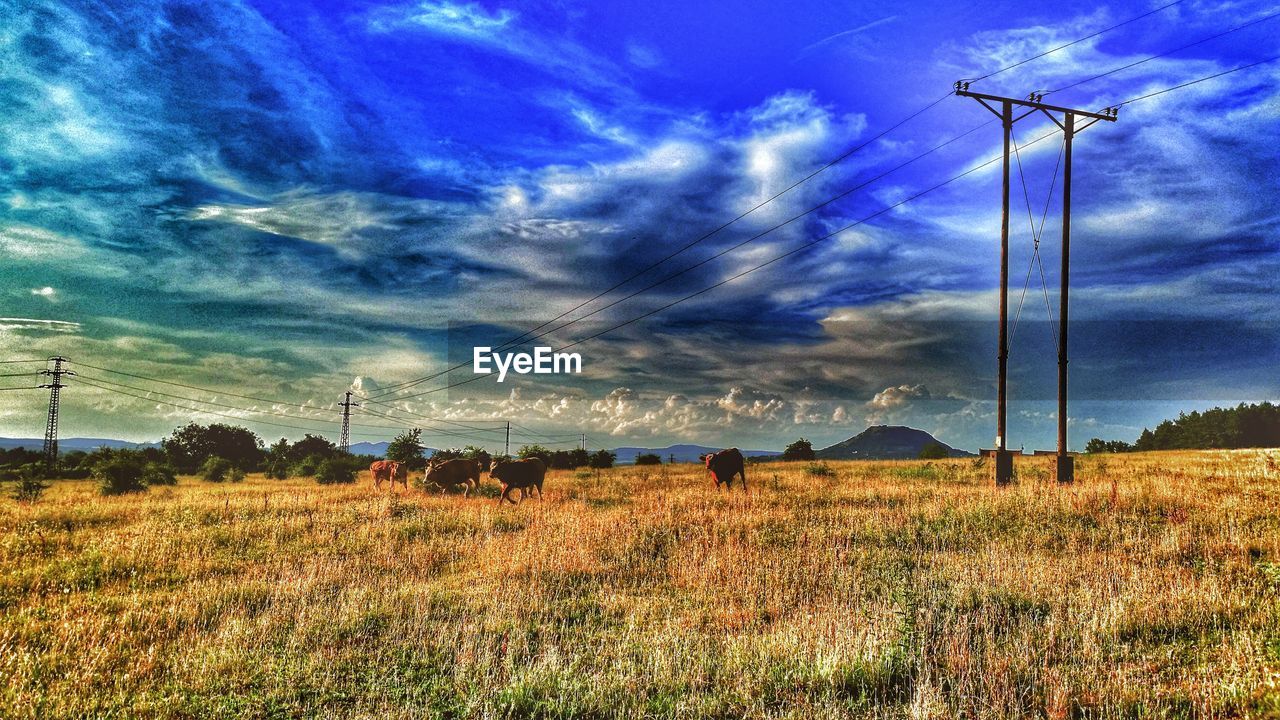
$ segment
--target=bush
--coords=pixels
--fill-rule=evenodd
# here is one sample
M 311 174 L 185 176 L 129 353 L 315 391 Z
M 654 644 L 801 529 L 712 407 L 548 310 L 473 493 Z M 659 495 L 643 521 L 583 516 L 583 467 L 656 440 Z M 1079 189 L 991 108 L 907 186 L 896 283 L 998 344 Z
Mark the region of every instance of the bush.
M 331 459 L 326 459 L 320 463 L 315 475 L 318 484 L 351 484 L 355 482 L 358 468 L 354 462 L 348 458 L 336 457 Z
M 284 480 L 290 476 L 288 463 L 284 458 L 268 461 L 265 472 L 266 477 L 270 479 Z
M 208 458 L 204 463 L 201 469 L 200 474 L 203 479 L 208 482 L 220 483 L 226 479 L 228 474 L 232 469 L 232 465 L 230 461 L 224 458 L 214 456 Z
M 50 485 L 42 480 L 42 467 L 35 464 L 26 464 L 14 473 L 16 482 L 12 497 L 19 502 L 36 502 Z
M 811 463 L 805 467 L 805 473 L 810 476 L 817 477 L 835 477 L 837 472 L 826 463 Z
M 612 468 L 616 458 L 616 454 L 610 451 L 601 449 L 592 454 L 590 457 L 589 467 L 596 469 Z
M 661 455 L 650 453 L 641 453 L 636 455 L 635 464 L 638 465 L 660 465 L 662 462 Z
M 97 462 L 93 467 L 91 475 L 99 483 L 99 490 L 102 495 L 118 495 L 145 491 L 147 487 L 143 479 L 145 466 L 140 458 L 122 452 L 112 454 Z
M 238 467 L 232 467 L 227 475 L 227 479 L 229 482 L 236 483 L 242 482 L 245 478 L 246 474 L 244 470 Z
M 166 464 L 154 462 L 145 464 L 142 475 L 142 482 L 148 486 L 170 486 L 177 485 L 176 471 L 172 467 Z
M 785 461 L 811 461 L 815 459 L 815 454 L 811 442 L 803 438 L 801 438 L 790 444 L 784 449 L 781 459 Z
M 322 456 L 318 455 L 309 455 L 293 467 L 293 475 L 308 477 L 317 475 L 320 465 L 327 459 Z

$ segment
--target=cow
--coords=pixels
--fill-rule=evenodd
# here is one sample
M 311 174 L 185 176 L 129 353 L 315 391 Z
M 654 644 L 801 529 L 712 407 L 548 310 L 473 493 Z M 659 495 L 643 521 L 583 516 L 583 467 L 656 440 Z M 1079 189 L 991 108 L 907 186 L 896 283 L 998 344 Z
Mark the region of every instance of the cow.
M 464 487 L 464 497 L 468 497 L 471 489 L 478 489 L 481 471 L 481 463 L 475 460 L 460 458 L 454 458 L 429 465 L 426 471 L 424 479 L 426 484 L 440 486 L 442 495 L 450 488 L 460 485 Z
M 705 456 L 706 465 L 715 483 L 718 490 L 723 482 L 728 490 L 732 490 L 732 482 L 735 474 L 741 475 L 743 490 L 747 491 L 747 483 L 745 473 L 744 459 L 740 451 L 736 448 L 730 448 L 716 453 L 712 453 Z
M 540 459 L 535 457 L 517 461 L 509 461 L 496 463 L 490 470 L 490 477 L 498 481 L 503 491 L 497 500 L 500 506 L 505 499 L 515 505 L 517 503 L 509 498 L 510 490 L 518 488 L 521 490 L 521 501 L 530 488 L 537 488 L 539 501 L 542 497 L 542 487 L 546 471 L 546 464 Z
M 370 472 L 376 489 L 380 489 L 381 483 L 384 478 L 390 481 L 390 489 L 393 489 L 398 475 L 400 475 L 400 480 L 407 491 L 407 476 L 401 474 L 400 471 L 401 462 L 381 460 L 371 463 L 370 468 Z

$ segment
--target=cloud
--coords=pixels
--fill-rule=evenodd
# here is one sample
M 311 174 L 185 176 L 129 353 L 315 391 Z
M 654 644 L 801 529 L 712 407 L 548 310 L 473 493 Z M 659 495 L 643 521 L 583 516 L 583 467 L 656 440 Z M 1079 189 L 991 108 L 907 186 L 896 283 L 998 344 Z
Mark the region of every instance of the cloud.
M 48 298 L 52 299 L 56 292 L 54 288 L 47 286 L 40 288 L 34 288 L 30 290 L 31 295 Z
M 884 418 L 888 416 L 893 412 L 907 407 L 913 402 L 920 399 L 929 399 L 931 395 L 927 387 L 923 385 L 904 385 L 886 388 L 875 395 L 867 404 L 868 411 L 867 418 L 868 424 L 881 424 Z
M 372 31 L 385 32 L 401 27 L 411 26 L 450 36 L 455 36 L 466 39 L 485 41 L 495 40 L 517 16 L 505 8 L 492 13 L 477 5 L 446 2 L 420 2 L 415 4 L 391 10 L 385 9 L 374 14 L 370 19 L 369 27 Z

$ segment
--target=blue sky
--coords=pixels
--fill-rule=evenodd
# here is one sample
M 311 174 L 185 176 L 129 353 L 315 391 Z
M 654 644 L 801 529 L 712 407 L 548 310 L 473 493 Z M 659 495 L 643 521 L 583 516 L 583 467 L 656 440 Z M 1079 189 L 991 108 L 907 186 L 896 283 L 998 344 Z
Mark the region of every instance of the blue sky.
M 0 137 L 0 333 L 8 358 L 62 353 L 85 363 L 215 389 L 219 395 L 85 373 L 205 399 L 314 417 L 316 430 L 331 427 L 335 402 L 349 386 L 363 392 L 439 371 L 479 342 L 494 344 L 554 317 L 721 224 L 945 94 L 955 79 L 980 75 L 1166 3 L 1068 7 L 1055 3 L 752 3 L 142 2 L 0 2 L 4 132 Z M 403 401 L 399 408 L 437 418 L 509 418 L 547 432 L 588 432 L 593 445 L 697 443 L 773 448 L 802 435 L 824 446 L 878 422 L 914 424 L 959 447 L 989 445 L 993 436 L 999 173 L 993 165 L 793 256 L 581 347 L 586 372 L 573 378 L 485 380 Z M 1095 435 L 1125 438 L 1184 408 L 1277 397 L 1277 351 L 1277 62 L 1124 107 L 1119 122 L 1091 128 L 1076 141 L 1073 204 L 1073 446 Z M 867 216 L 998 154 L 999 127 L 987 126 L 825 208 L 547 338 L 559 346 L 649 311 Z M 1189 1 L 989 79 L 974 88 L 1009 95 L 1056 88 L 1275 12 L 1270 3 Z M 987 120 L 974 101 L 953 97 L 623 289 L 637 288 L 725 249 Z M 1275 55 L 1278 18 L 1051 96 L 1061 103 L 1091 109 Z M 1045 448 L 1053 441 L 1054 344 L 1036 271 L 1012 344 L 1011 443 Z M 83 385 L 67 390 L 62 433 L 155 440 L 193 413 Z M 0 415 L 0 435 L 39 436 L 47 396 L 13 391 Z M 1060 149 L 1055 136 L 1022 152 L 1035 217 L 1040 216 Z M 1015 185 L 1011 273 L 1016 308 L 1032 247 L 1020 185 Z M 1052 305 L 1057 304 L 1059 226 L 1055 193 L 1041 243 Z M 1049 131 L 1031 118 L 1016 127 L 1019 143 Z M 268 436 L 302 434 L 266 426 L 243 421 Z M 274 407 L 224 393 L 284 400 Z M 356 427 L 361 440 L 384 431 Z

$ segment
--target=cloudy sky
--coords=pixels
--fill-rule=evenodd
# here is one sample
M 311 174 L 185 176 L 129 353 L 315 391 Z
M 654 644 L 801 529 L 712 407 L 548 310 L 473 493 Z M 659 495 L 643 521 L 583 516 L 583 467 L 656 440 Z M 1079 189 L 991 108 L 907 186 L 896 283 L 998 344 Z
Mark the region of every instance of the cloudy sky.
M 774 449 L 801 435 L 825 446 L 876 423 L 913 424 L 967 449 L 993 442 L 1000 166 L 992 164 L 905 204 L 886 209 L 998 155 L 1000 129 L 972 99 L 945 96 L 955 79 L 985 74 L 1168 3 L 1164 0 L 1074 6 L 1048 2 L 650 3 L 550 2 L 64 2 L 0 0 L 0 259 L 0 335 L 6 360 L 67 355 L 80 375 L 64 393 L 62 434 L 155 440 L 189 419 L 226 420 L 164 402 L 223 412 L 269 437 L 335 432 L 336 403 L 347 388 L 375 398 L 356 413 L 354 440 L 387 439 L 400 424 L 425 424 L 430 444 L 499 443 L 492 420 L 518 422 L 517 440 L 585 431 L 593 446 L 686 442 Z M 1127 439 L 1178 410 L 1277 397 L 1278 161 L 1280 61 L 1137 102 L 1079 136 L 1075 145 L 1072 298 L 1072 446 L 1095 436 Z M 1050 95 L 1059 104 L 1094 109 L 1277 55 L 1272 3 L 1187 1 L 977 83 L 973 89 L 1016 96 L 1056 89 L 1251 22 L 1256 24 Z M 1010 311 L 1022 308 L 1012 342 L 1010 444 L 1050 448 L 1054 434 L 1055 347 L 1032 238 L 1054 187 L 1040 242 L 1049 303 L 1057 313 L 1060 134 L 1021 150 L 1027 192 L 1014 174 Z M 467 368 L 399 389 L 566 312 L 695 241 L 690 248 L 553 324 L 540 344 L 559 347 L 642 318 L 581 344 L 583 375 L 478 379 Z M 5 391 L 0 436 L 41 436 L 47 392 Z M 859 151 L 718 232 L 710 233 L 855 147 Z M 0 385 L 25 388 L 41 364 L 7 363 Z M 658 309 L 825 236 L 801 251 L 657 313 Z M 1050 132 L 1046 119 L 1028 118 L 1015 127 L 1020 146 Z

